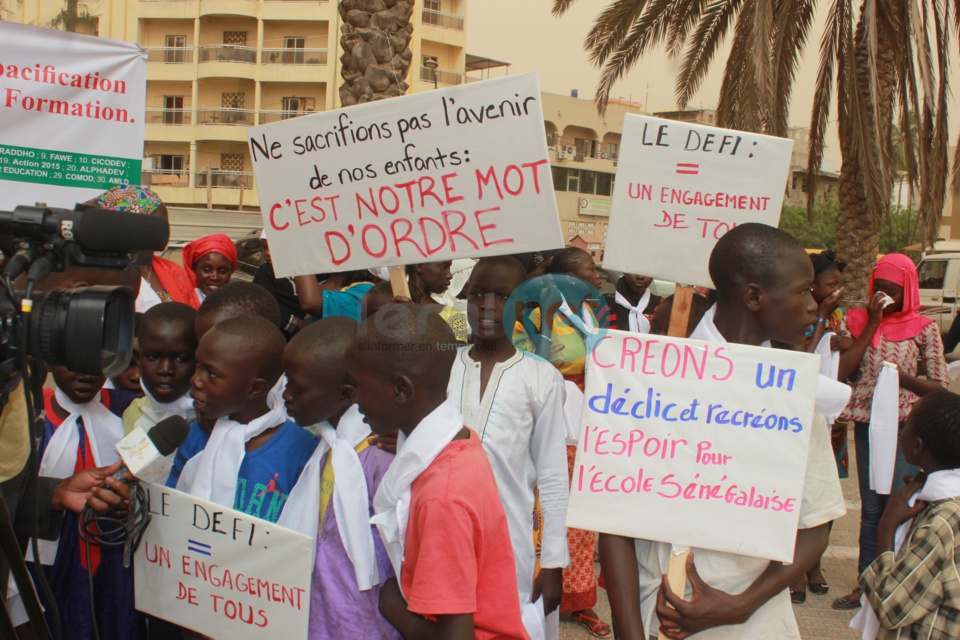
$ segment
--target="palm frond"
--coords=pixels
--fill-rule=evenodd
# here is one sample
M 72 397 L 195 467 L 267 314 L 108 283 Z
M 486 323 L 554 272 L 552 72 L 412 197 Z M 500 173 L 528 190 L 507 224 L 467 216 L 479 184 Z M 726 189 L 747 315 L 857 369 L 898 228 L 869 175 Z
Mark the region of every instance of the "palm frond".
M 675 82 L 675 93 L 679 107 L 684 109 L 701 84 L 718 49 L 722 43 L 731 22 L 738 15 L 741 5 L 741 0 L 714 0 L 702 15 L 700 23 L 688 47 Z
M 774 135 L 781 136 L 787 135 L 789 128 L 789 112 L 793 86 L 799 61 L 805 48 L 807 37 L 812 24 L 815 10 L 815 3 L 811 0 L 784 0 L 775 13 L 774 33 L 772 39 L 774 44 L 773 63 L 774 74 L 772 111 L 769 132 Z

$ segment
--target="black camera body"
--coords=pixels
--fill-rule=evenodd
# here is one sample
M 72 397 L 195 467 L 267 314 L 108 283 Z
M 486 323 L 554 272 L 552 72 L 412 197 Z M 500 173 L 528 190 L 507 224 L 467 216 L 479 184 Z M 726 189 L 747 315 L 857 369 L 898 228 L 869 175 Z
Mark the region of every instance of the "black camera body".
M 157 216 L 144 216 L 78 205 L 74 210 L 34 206 L 19 206 L 12 212 L 0 212 L 0 245 L 5 255 L 0 292 L 0 392 L 4 397 L 17 386 L 22 375 L 25 354 L 51 365 L 62 365 L 77 373 L 111 376 L 121 373 L 130 363 L 134 334 L 134 292 L 128 287 L 94 286 L 34 293 L 34 286 L 52 272 L 74 267 L 127 269 L 137 262 L 138 251 L 164 250 L 169 236 L 167 221 Z M 14 291 L 13 281 L 25 277 L 25 292 Z

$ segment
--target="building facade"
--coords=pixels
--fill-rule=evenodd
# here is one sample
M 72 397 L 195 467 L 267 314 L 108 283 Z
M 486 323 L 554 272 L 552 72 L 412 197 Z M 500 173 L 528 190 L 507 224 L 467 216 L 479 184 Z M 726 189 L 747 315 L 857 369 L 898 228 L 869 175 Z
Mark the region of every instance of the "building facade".
M 145 141 L 142 183 L 154 189 L 170 205 L 257 208 L 259 204 L 246 138 L 246 127 L 299 116 L 340 106 L 338 98 L 341 18 L 336 0 L 104 0 L 79 3 L 77 32 L 136 42 L 146 49 L 148 56 Z M 407 80 L 413 92 L 466 82 L 465 0 L 419 0 L 414 7 L 412 48 L 413 60 Z M 66 3 L 47 0 L 25 0 L 7 3 L 3 19 L 46 27 L 53 26 Z M 370 7 L 392 4 L 383 0 L 371 0 Z

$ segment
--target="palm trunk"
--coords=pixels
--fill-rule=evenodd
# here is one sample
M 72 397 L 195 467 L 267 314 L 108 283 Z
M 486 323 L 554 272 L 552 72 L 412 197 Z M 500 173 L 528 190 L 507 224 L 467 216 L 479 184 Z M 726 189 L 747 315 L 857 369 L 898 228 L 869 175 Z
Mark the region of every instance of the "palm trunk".
M 343 107 L 406 94 L 408 87 L 405 77 L 411 64 L 412 52 L 409 46 L 413 29 L 411 21 L 414 0 L 341 0 L 339 7 L 340 16 L 343 21 L 341 28 L 341 42 L 344 52 L 341 58 L 341 75 L 344 82 L 339 88 L 340 103 Z
M 65 13 L 64 16 L 64 30 L 68 32 L 76 32 L 76 30 L 78 19 L 78 6 L 79 0 L 67 0 Z
M 838 189 L 839 207 L 837 224 L 836 253 L 848 263 L 844 275 L 845 298 L 861 300 L 867 299 L 870 273 L 879 251 L 883 214 L 887 207 L 893 186 L 893 171 L 887 170 L 886 201 L 875 211 L 870 208 L 864 187 L 864 180 L 853 142 L 856 135 L 850 117 L 839 121 L 840 143 L 842 162 Z M 890 137 L 896 88 L 895 63 L 893 53 L 884 46 L 893 36 L 881 32 L 876 60 L 879 89 L 877 95 L 880 138 L 885 147 L 883 162 L 886 167 L 890 166 Z M 862 20 L 857 26 L 854 46 L 858 89 L 868 95 L 866 80 L 870 73 L 866 45 L 862 36 L 863 26 Z

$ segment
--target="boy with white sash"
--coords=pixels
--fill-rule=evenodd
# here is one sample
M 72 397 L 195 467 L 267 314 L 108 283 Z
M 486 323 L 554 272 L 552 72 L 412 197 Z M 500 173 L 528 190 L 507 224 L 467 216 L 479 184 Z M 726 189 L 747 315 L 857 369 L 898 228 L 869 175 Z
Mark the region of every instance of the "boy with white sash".
M 371 431 L 351 398 L 351 390 L 346 372 L 345 357 L 359 325 L 353 320 L 345 317 L 331 317 L 311 324 L 297 334 L 286 347 L 283 359 L 287 382 L 283 395 L 288 415 L 302 427 L 314 427 L 322 439 L 290 494 L 278 524 L 301 532 L 316 540 L 311 592 L 309 640 L 338 640 L 342 638 L 363 638 L 371 640 L 399 640 L 399 633 L 379 614 L 380 585 L 395 576 L 382 541 L 370 521 L 373 511 L 373 497 L 395 456 L 370 444 Z
M 467 285 L 467 303 L 476 307 L 473 345 L 459 348 L 451 373 L 448 397 L 459 406 L 463 423 L 476 431 L 491 464 L 511 534 L 521 608 L 527 631 L 534 640 L 548 638 L 555 640 L 559 634 L 559 607 L 562 590 L 562 569 L 569 564 L 565 521 L 569 494 L 566 449 L 566 420 L 564 414 L 564 380 L 555 367 L 514 347 L 503 326 L 504 303 L 512 292 L 524 282 L 527 271 L 517 259 L 507 256 L 479 259 Z M 537 494 L 542 520 L 540 543 L 540 569 L 538 574 L 533 518 Z
M 446 400 L 446 390 L 456 350 L 455 336 L 440 316 L 416 304 L 388 305 L 363 324 L 347 355 L 347 369 L 357 405 L 375 435 L 385 435 L 398 429 L 402 432 L 397 455 L 380 486 L 373 502 L 377 514 L 372 520 L 378 527 L 398 579 L 388 580 L 381 589 L 380 610 L 405 638 L 432 637 L 451 639 L 528 638 L 521 619 L 509 530 L 490 466 L 476 433 L 463 426 L 456 404 Z

